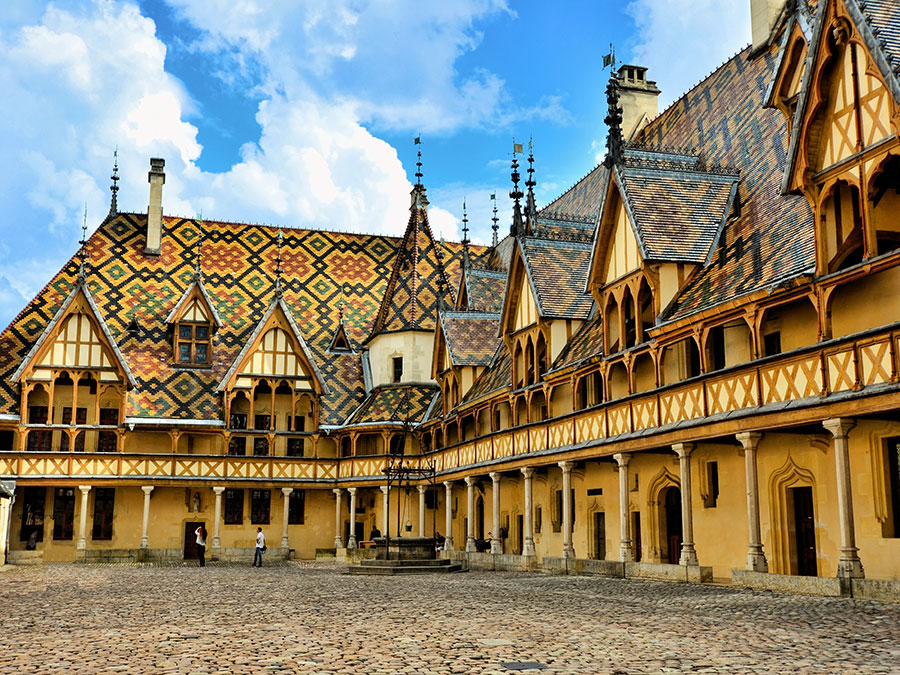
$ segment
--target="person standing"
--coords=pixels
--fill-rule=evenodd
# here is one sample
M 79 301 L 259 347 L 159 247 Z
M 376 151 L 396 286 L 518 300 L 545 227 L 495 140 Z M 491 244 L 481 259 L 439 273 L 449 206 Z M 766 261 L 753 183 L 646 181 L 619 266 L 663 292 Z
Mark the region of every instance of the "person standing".
M 200 525 L 195 531 L 199 562 L 199 567 L 204 567 L 205 565 L 206 532 L 204 526 Z
M 254 566 L 262 567 L 262 554 L 266 549 L 265 538 L 261 527 L 257 528 L 255 551 L 253 567 Z

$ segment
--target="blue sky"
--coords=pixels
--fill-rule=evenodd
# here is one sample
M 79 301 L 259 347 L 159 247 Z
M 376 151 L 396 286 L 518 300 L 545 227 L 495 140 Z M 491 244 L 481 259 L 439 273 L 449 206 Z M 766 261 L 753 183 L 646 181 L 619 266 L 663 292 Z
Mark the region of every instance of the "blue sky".
M 606 77 L 601 61 L 612 41 L 619 61 L 646 65 L 662 91 L 661 110 L 749 41 L 749 0 L 559 0 L 555 1 L 457 0 L 448 3 L 419 0 L 315 0 L 264 3 L 260 0 L 73 0 L 57 3 L 5 0 L 0 8 L 0 90 L 8 97 L 0 123 L 0 207 L 0 325 L 6 325 L 76 250 L 85 203 L 92 231 L 107 213 L 112 153 L 120 148 L 120 210 L 145 212 L 148 196 L 146 178 L 149 156 L 165 157 L 167 177 L 162 206 L 167 214 L 275 224 L 402 235 L 415 166 L 414 137 L 421 134 L 425 180 L 432 206 L 430 222 L 438 235 L 458 239 L 462 199 L 467 199 L 474 240 L 490 241 L 490 192 L 498 192 L 502 229 L 508 228 L 509 153 L 513 142 L 534 137 L 538 203 L 548 202 L 590 170 L 603 155 Z

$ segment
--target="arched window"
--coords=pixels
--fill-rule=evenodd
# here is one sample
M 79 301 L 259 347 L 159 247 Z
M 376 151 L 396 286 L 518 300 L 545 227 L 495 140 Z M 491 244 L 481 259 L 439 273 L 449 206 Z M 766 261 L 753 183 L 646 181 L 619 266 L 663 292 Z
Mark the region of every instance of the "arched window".
M 842 180 L 835 183 L 822 203 L 820 214 L 827 272 L 833 272 L 847 268 L 860 262 L 863 257 L 863 241 L 859 190 L 856 186 Z

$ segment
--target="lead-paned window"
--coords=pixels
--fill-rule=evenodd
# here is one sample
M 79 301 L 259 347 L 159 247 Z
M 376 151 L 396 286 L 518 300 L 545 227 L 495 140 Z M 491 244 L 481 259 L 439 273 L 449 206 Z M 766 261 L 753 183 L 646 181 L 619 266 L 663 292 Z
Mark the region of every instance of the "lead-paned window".
M 29 430 L 26 442 L 26 449 L 29 451 L 36 451 L 47 452 L 51 450 L 52 440 L 52 431 L 31 429 Z M 28 420 L 29 424 L 48 424 L 48 406 L 29 406 L 28 411 Z
M 224 494 L 225 508 L 224 522 L 226 525 L 231 524 L 243 524 L 243 511 L 244 493 L 242 489 L 226 489 Z
M 115 488 L 97 488 L 95 491 L 92 535 L 92 539 L 97 540 L 112 540 L 112 532 L 114 508 Z
M 294 489 L 289 496 L 289 513 L 288 520 L 289 524 L 303 524 L 305 513 L 305 490 Z
M 210 358 L 210 327 L 206 324 L 179 323 L 177 327 L 176 352 L 178 363 L 187 364 L 208 365 Z
M 254 489 L 251 493 L 251 524 L 268 524 L 270 519 L 270 511 L 271 495 L 270 490 L 262 490 Z
M 100 452 L 115 452 L 117 449 L 117 436 L 116 432 L 109 430 L 102 430 L 98 432 L 98 446 L 97 450 Z M 105 426 L 118 426 L 119 410 L 115 408 L 101 408 L 99 415 L 99 424 Z

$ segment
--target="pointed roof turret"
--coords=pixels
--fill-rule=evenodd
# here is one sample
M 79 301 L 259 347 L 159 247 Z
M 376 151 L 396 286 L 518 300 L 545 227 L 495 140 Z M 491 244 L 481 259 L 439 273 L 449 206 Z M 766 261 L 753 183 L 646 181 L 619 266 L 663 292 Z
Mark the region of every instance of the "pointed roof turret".
M 522 152 L 522 145 L 514 143 L 513 157 L 511 167 L 512 171 L 511 176 L 513 184 L 513 190 L 508 194 L 514 201 L 513 219 L 510 232 L 512 236 L 516 237 L 523 233 L 524 228 L 520 200 L 524 196 L 519 187 L 520 174 L 518 168 L 517 152 Z
M 113 217 L 118 214 L 117 205 L 117 193 L 119 189 L 117 184 L 119 180 L 118 173 L 118 160 L 117 156 L 118 152 L 116 147 L 114 154 L 114 166 L 113 173 L 111 177 L 112 183 L 110 187 L 111 195 L 110 209 L 109 212 L 108 217 Z

